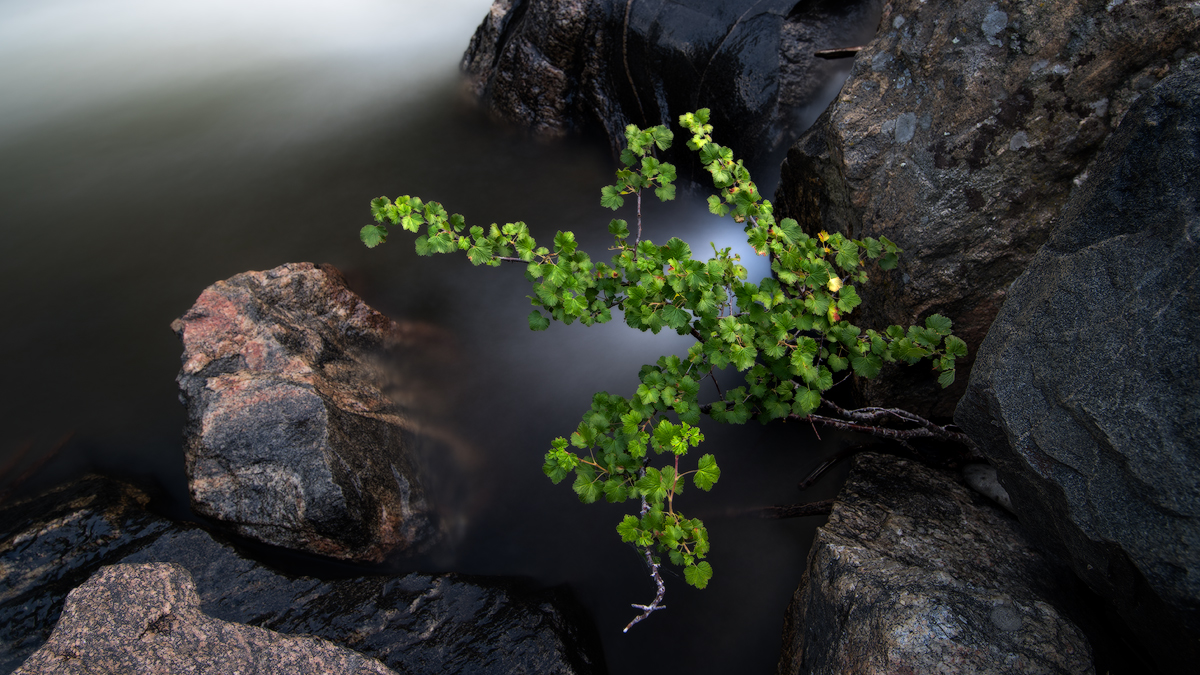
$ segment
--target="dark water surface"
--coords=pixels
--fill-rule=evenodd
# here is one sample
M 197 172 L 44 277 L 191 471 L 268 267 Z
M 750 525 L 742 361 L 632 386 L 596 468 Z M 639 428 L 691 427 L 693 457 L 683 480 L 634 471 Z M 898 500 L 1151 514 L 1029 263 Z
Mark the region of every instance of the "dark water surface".
M 155 506 L 170 515 L 188 517 L 180 435 L 184 417 L 174 385 L 181 348 L 168 323 L 186 311 L 205 286 L 235 274 L 295 261 L 329 262 L 341 268 L 368 303 L 395 318 L 431 322 L 450 335 L 449 358 L 434 364 L 428 396 L 446 404 L 438 423 L 459 438 L 459 452 L 429 458 L 431 488 L 453 527 L 447 545 L 422 560 L 391 560 L 388 570 L 426 569 L 529 576 L 545 584 L 568 583 L 593 616 L 612 672 L 769 673 L 777 660 L 784 609 L 800 577 L 815 520 L 769 521 L 727 516 L 730 511 L 829 497 L 836 479 L 800 495 L 794 485 L 820 457 L 846 443 L 794 426 L 702 427 L 724 473 L 711 494 L 688 491 L 680 508 L 710 525 L 715 575 L 708 590 L 696 591 L 671 572 L 665 610 L 624 636 L 619 631 L 654 591 L 638 553 L 620 542 L 613 527 L 633 505 L 580 505 L 567 485 L 553 486 L 539 472 L 550 438 L 572 431 L 596 390 L 631 395 L 640 365 L 686 349 L 691 338 L 633 333 L 619 321 L 590 329 L 555 325 L 541 334 L 527 331 L 529 289 L 518 267 L 474 269 L 461 257 L 418 258 L 404 235 L 371 252 L 356 241 L 373 196 L 411 194 L 441 201 L 474 224 L 525 220 L 540 239 L 571 228 L 594 259 L 606 259 L 608 211 L 599 208 L 599 187 L 612 180 L 613 163 L 601 146 L 534 143 L 508 135 L 478 120 L 457 94 L 456 64 L 489 1 L 320 3 L 165 3 L 107 0 L 100 2 L 10 2 L 0 5 L 0 220 L 0 361 L 5 398 L 0 413 L 0 490 L 27 494 L 93 469 L 135 481 L 159 495 Z M 647 236 L 659 242 L 680 235 L 697 251 L 740 243 L 740 227 L 708 216 L 698 196 L 647 210 Z M 763 275 L 765 264 L 747 260 L 753 278 Z

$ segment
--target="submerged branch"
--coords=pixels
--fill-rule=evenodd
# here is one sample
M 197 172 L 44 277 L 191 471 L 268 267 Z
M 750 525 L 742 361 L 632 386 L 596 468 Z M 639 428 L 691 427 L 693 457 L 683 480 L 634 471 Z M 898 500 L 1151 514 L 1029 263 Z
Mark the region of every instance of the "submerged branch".
M 802 504 L 786 505 L 780 505 L 751 509 L 730 513 L 729 515 L 735 517 L 754 517 L 764 519 L 782 519 L 815 516 L 828 516 L 831 512 L 834 499 L 827 499 Z

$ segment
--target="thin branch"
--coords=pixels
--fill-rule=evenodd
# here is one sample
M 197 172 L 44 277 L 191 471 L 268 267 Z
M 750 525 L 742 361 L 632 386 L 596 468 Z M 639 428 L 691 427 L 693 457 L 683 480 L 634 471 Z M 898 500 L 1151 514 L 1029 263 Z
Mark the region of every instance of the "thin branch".
M 642 550 L 651 570 L 651 576 L 654 580 L 657 588 L 657 592 L 653 602 L 648 605 L 631 604 L 632 608 L 643 610 L 641 614 L 633 618 L 621 632 L 627 633 L 634 625 L 647 618 L 655 611 L 666 609 L 665 605 L 660 604 L 664 598 L 665 592 L 665 586 L 659 571 L 659 563 L 655 563 L 648 547 Z
M 864 451 L 871 450 L 879 451 L 881 446 L 877 445 L 861 445 L 843 449 L 832 455 L 812 470 L 807 477 L 800 482 L 797 486 L 799 490 L 805 490 L 813 485 L 827 472 L 838 464 L 854 455 Z
M 787 505 L 780 505 L 746 510 L 729 514 L 736 517 L 755 517 L 763 519 L 782 519 L 815 516 L 828 516 L 831 512 L 834 499 L 826 499 L 803 504 Z
M 974 443 L 966 434 L 948 429 L 948 427 L 940 426 L 923 417 L 901 409 L 872 407 L 855 410 L 847 410 L 828 400 L 822 398 L 822 406 L 832 410 L 842 417 L 863 422 L 878 422 L 889 416 L 910 423 L 918 425 L 920 429 L 906 430 L 903 436 L 882 435 L 891 438 L 901 438 L 906 439 L 926 437 L 939 439 L 964 445 L 973 451 L 977 449 Z
M 642 223 L 641 200 L 641 190 L 640 188 L 634 193 L 636 194 L 637 208 L 637 237 L 635 241 L 635 253 L 637 247 L 640 243 L 642 232 Z
M 634 625 L 647 618 L 652 612 L 667 608 L 661 604 L 665 595 L 665 585 L 660 573 L 660 563 L 655 561 L 648 546 L 642 549 L 645 558 L 651 572 L 651 577 L 655 582 L 657 591 L 654 600 L 648 605 L 631 604 L 633 608 L 642 610 L 641 614 L 632 619 L 622 632 L 627 633 Z M 643 517 L 649 510 L 649 506 L 644 497 L 640 500 L 642 504 L 641 513 Z M 644 475 L 644 470 L 640 473 Z
M 866 47 L 862 46 L 857 46 L 855 47 L 839 48 L 820 50 L 814 52 L 814 56 L 825 59 L 837 59 L 853 57 L 860 51 Z

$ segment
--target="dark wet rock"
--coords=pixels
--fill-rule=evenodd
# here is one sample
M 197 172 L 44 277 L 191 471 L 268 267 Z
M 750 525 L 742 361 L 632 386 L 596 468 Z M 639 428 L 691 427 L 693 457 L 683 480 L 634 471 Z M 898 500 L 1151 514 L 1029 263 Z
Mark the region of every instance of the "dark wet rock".
M 1062 591 L 1055 582 L 1071 575 L 1058 570 L 1035 550 L 1012 517 L 955 481 L 951 474 L 896 457 L 867 453 L 858 455 L 826 525 L 818 529 L 804 577 L 787 612 L 779 673 L 957 673 L 976 675 L 996 673 L 1093 673 L 1092 652 L 1083 632 L 1063 613 Z
M 901 407 L 930 416 L 949 418 L 964 389 L 975 354 L 1013 282 L 1047 239 L 1054 219 L 1133 100 L 1200 47 L 1200 14 L 1189 3 L 1085 0 L 1016 3 L 991 0 L 894 0 L 875 40 L 855 58 L 852 74 L 828 111 L 789 151 L 775 199 L 777 213 L 797 219 L 807 231 L 839 231 L 856 237 L 884 235 L 905 249 L 898 268 L 890 272 L 872 271 L 871 284 L 863 287 L 856 322 L 867 327 L 916 324 L 934 312 L 949 316 L 969 348 L 970 358 L 959 361 L 957 383 L 942 391 L 925 369 L 886 369 L 879 378 L 859 384 L 865 403 Z
M 48 638 L 62 609 L 63 600 L 70 590 L 82 584 L 101 566 L 114 563 L 171 530 L 171 524 L 146 512 L 143 507 L 150 500 L 142 493 L 124 484 L 93 477 L 60 487 L 41 496 L 0 508 L 0 673 L 10 673 Z
M 340 274 L 332 266 L 297 262 L 263 272 L 246 272 L 208 287 L 183 317 L 172 324 L 184 345 L 183 366 L 177 379 L 188 411 L 185 457 L 193 510 L 230 528 L 233 532 L 267 543 L 346 560 L 379 561 L 390 551 L 418 548 L 436 534 L 410 448 L 418 427 L 384 392 L 389 381 L 379 358 L 384 351 L 403 345 L 409 337 L 405 328 L 372 309 L 347 288 Z
M 615 152 L 624 147 L 626 124 L 675 126 L 679 115 L 702 107 L 711 107 L 719 141 L 751 161 L 789 142 L 816 116 L 803 109 L 818 99 L 828 100 L 830 84 L 844 76 L 846 64 L 815 58 L 814 51 L 859 45 L 873 34 L 883 2 L 879 0 L 844 2 L 779 0 L 726 2 L 711 0 L 620 2 L 613 0 L 496 0 L 473 38 L 462 63 L 470 91 L 493 116 L 547 136 L 560 136 L 596 129 L 605 132 Z
M 0 544 L 0 673 L 9 673 L 48 639 L 69 592 L 106 564 L 178 563 L 191 574 L 205 615 L 224 621 L 252 625 L 287 634 L 311 634 L 377 659 L 402 673 L 601 673 L 605 670 L 599 644 L 589 620 L 569 595 L 557 589 L 537 590 L 520 581 L 455 575 L 359 576 L 328 581 L 278 572 L 238 553 L 232 545 L 193 525 L 173 523 L 142 511 L 145 498 L 139 491 L 111 480 L 92 477 L 31 500 L 0 509 L 3 537 Z
M 306 674 L 344 673 L 384 675 L 394 673 L 378 661 L 312 636 L 286 636 L 261 628 L 216 620 L 200 612 L 200 601 L 187 570 L 168 562 L 136 565 L 124 564 L 104 567 L 68 595 L 58 623 L 49 641 L 15 671 L 19 675 L 83 673 L 285 673 Z
M 1113 602 L 1166 672 L 1191 672 L 1200 658 L 1200 374 L 1200 215 L 1200 63 L 1198 59 L 1146 92 L 1131 109 L 1067 207 L 1048 241 L 1014 285 L 982 348 L 969 388 L 954 417 L 996 466 L 1023 524 L 1042 544 L 1061 554 L 1088 585 Z
M 179 563 L 192 571 L 206 613 L 217 618 L 260 626 L 282 633 L 311 633 L 377 658 L 400 673 L 600 673 L 604 670 L 597 641 L 580 627 L 588 622 L 565 595 L 552 591 L 532 591 L 521 584 L 452 574 L 430 575 L 413 573 L 402 577 L 371 576 L 329 581 L 280 574 L 242 557 L 201 530 L 174 533 L 126 559 L 131 562 L 162 560 Z

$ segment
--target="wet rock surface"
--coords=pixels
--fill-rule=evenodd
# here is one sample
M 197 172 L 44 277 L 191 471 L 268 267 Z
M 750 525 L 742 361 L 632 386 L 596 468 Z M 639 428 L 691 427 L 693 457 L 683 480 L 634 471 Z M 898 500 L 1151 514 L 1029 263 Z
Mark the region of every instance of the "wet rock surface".
M 268 673 L 283 672 L 301 674 L 345 673 L 386 675 L 394 673 L 379 662 L 321 639 L 305 636 L 286 636 L 265 629 L 216 620 L 203 614 L 191 577 L 181 566 L 163 563 L 106 566 L 69 594 L 52 638 L 15 671 L 18 675 L 49 673 Z
M 858 455 L 826 525 L 818 529 L 804 577 L 786 614 L 779 674 L 822 673 L 1055 673 L 1093 673 L 1092 652 L 1083 632 L 1063 614 L 1058 580 L 1071 576 L 1052 565 L 1035 550 L 1013 518 L 957 482 L 951 474 L 893 456 L 865 453 Z
M 1014 285 L 980 352 L 976 368 L 955 419 L 993 461 L 1023 523 L 1042 544 L 1061 554 L 1088 585 L 1113 602 L 1165 672 L 1191 672 L 1200 656 L 1200 384 L 1200 270 L 1200 60 L 1194 60 L 1144 94 L 1131 109 L 1073 197 L 1049 240 Z
M 141 492 L 121 483 L 95 478 L 88 478 L 56 489 L 36 498 L 5 506 L 0 511 L 0 673 L 11 672 L 48 639 L 62 609 L 63 601 L 69 591 L 82 584 L 101 566 L 114 563 L 171 530 L 171 522 L 150 515 L 143 508 L 148 499 Z
M 172 327 L 184 342 L 183 366 L 177 379 L 188 414 L 184 445 L 192 510 L 219 522 L 241 535 L 267 543 L 346 560 L 379 561 L 392 550 L 417 549 L 437 533 L 414 463 L 412 447 L 420 427 L 384 392 L 389 383 L 380 356 L 413 338 L 405 328 L 367 306 L 348 287 L 333 266 L 295 263 L 262 272 L 247 272 L 210 286 Z
M 857 238 L 886 236 L 906 251 L 892 272 L 872 271 L 871 283 L 859 291 L 864 300 L 855 323 L 876 328 L 917 323 L 936 312 L 955 320 L 954 332 L 968 343 L 970 358 L 959 361 L 957 383 L 943 391 L 924 370 L 887 368 L 880 377 L 858 384 L 866 404 L 896 406 L 929 416 L 949 418 L 964 390 L 973 359 L 1010 286 L 1045 241 L 1076 180 L 1082 177 L 1131 103 L 1200 47 L 1200 15 L 1192 5 L 1145 0 L 1037 2 L 894 0 L 875 40 L 856 56 L 851 76 L 824 116 L 790 148 L 775 199 L 777 214 L 796 218 L 807 231 L 836 230 Z
M 532 589 L 519 580 L 476 578 L 454 575 L 357 576 L 328 580 L 279 572 L 240 554 L 231 544 L 194 525 L 174 523 L 143 511 L 145 496 L 132 487 L 93 476 L 31 500 L 0 508 L 0 521 L 4 526 L 0 547 L 0 673 L 10 673 L 48 639 L 70 590 L 81 585 L 104 564 L 176 563 L 191 573 L 204 615 L 224 621 L 257 626 L 285 634 L 311 634 L 379 660 L 398 673 L 604 673 L 600 645 L 588 618 L 564 591 Z
M 617 152 L 625 145 L 624 130 L 627 124 L 676 126 L 679 114 L 710 106 L 721 143 L 733 147 L 740 157 L 753 161 L 794 138 L 810 121 L 802 108 L 829 92 L 822 91 L 846 66 L 812 56 L 816 50 L 854 46 L 870 38 L 883 4 L 880 0 L 841 3 L 786 0 L 724 2 L 709 0 L 618 2 L 614 0 L 497 0 L 474 36 L 462 63 L 471 93 L 495 117 L 552 137 L 600 129 Z

